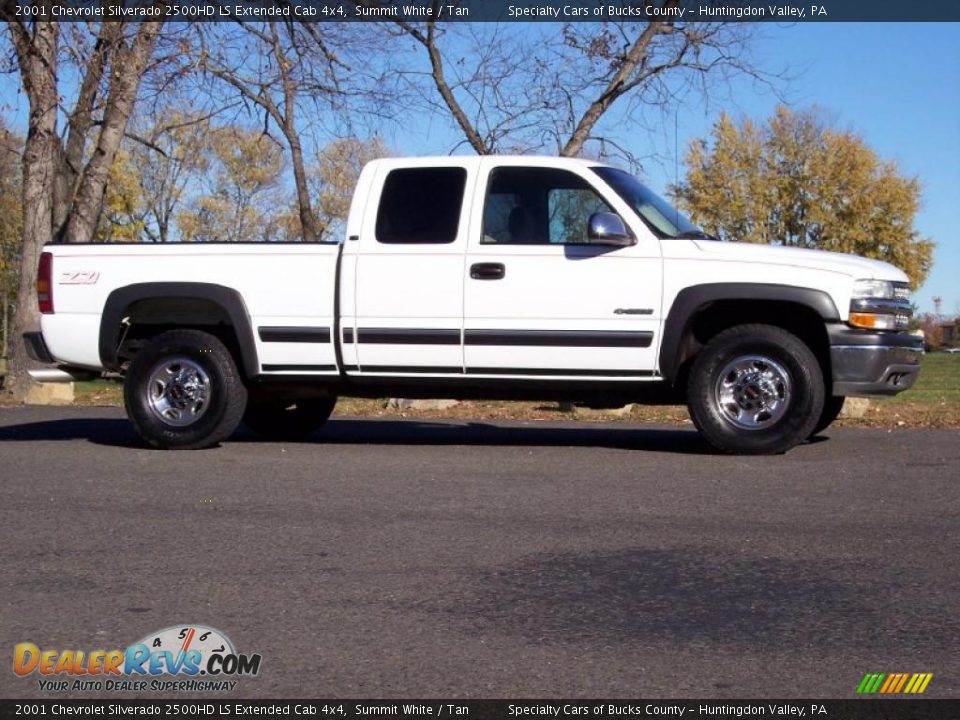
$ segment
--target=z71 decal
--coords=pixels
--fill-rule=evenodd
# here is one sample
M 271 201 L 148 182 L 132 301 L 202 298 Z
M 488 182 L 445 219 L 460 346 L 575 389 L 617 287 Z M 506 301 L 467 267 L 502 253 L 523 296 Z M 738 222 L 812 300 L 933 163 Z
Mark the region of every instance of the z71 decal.
M 63 285 L 71 285 L 96 284 L 100 276 L 100 272 L 96 271 L 76 271 L 72 272 L 62 272 L 59 277 L 58 284 Z

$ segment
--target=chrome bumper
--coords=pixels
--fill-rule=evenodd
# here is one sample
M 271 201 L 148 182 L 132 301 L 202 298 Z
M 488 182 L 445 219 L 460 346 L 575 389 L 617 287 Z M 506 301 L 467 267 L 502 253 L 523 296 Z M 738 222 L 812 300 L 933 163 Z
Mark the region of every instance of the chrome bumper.
M 34 381 L 45 383 L 67 383 L 82 380 L 88 380 L 96 378 L 102 374 L 98 371 L 61 365 L 56 368 L 48 368 L 28 369 L 27 372 Z M 23 334 L 23 338 L 28 356 L 35 361 L 48 364 L 55 363 L 56 359 L 52 356 L 40 332 L 28 332 Z
M 861 331 L 845 326 L 834 325 L 829 328 L 832 375 L 832 395 L 839 396 L 895 395 L 910 388 L 918 379 L 922 349 L 922 339 L 905 333 Z

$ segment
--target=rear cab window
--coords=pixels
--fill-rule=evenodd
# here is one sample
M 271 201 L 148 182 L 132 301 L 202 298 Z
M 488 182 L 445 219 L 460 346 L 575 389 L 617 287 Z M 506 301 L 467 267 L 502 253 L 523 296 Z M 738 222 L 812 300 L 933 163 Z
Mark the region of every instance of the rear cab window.
M 391 170 L 385 179 L 378 209 L 375 229 L 376 241 L 385 244 L 450 244 L 457 238 L 460 218 L 467 178 L 467 170 L 461 167 L 435 167 L 431 168 L 404 168 Z

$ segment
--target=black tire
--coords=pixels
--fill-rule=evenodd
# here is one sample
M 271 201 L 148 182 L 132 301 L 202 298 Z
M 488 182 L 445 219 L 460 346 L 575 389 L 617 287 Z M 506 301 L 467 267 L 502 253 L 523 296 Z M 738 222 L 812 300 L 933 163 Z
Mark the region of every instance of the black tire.
M 830 396 L 825 399 L 823 410 L 818 421 L 813 429 L 811 436 L 817 435 L 829 427 L 837 418 L 843 409 L 846 397 L 842 396 Z
M 124 385 L 124 400 L 127 413 L 137 432 L 148 444 L 161 449 L 199 449 L 214 446 L 229 437 L 240 423 L 246 406 L 247 393 L 231 353 L 219 339 L 211 334 L 196 330 L 173 330 L 161 334 L 147 342 L 130 363 Z
M 273 440 L 303 440 L 325 423 L 332 413 L 336 403 L 336 397 L 324 398 L 297 399 L 290 401 L 262 398 L 251 398 L 243 418 L 244 424 L 262 437 Z
M 694 361 L 687 386 L 688 407 L 693 421 L 708 442 L 722 452 L 736 454 L 774 454 L 784 452 L 808 439 L 823 411 L 825 392 L 823 376 L 817 359 L 807 345 L 796 336 L 778 327 L 759 324 L 734 326 L 720 333 L 708 342 Z

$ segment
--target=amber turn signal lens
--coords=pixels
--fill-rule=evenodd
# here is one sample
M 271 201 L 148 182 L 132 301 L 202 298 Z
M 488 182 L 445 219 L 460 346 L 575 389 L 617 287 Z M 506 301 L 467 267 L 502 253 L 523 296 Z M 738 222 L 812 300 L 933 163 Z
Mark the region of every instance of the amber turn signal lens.
M 861 313 L 851 312 L 848 320 L 849 324 L 855 327 L 883 330 L 893 330 L 897 329 L 897 320 L 895 315 L 870 313 Z

